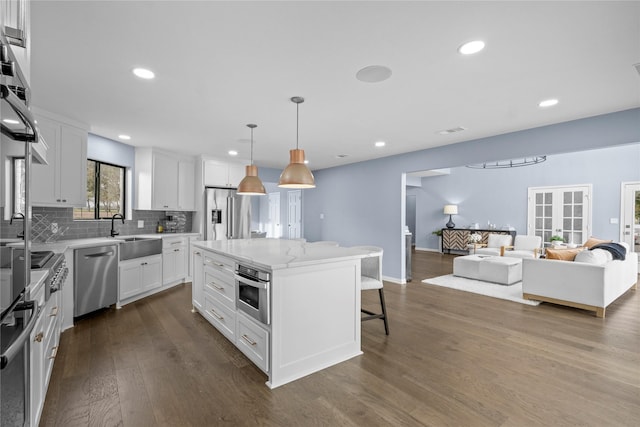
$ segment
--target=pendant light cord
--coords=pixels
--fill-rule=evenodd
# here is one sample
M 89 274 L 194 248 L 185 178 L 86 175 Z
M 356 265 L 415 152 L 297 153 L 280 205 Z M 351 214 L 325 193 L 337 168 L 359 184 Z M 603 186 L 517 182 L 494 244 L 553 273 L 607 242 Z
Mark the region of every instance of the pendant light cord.
M 253 127 L 251 127 L 251 140 L 250 157 L 250 164 L 253 165 Z

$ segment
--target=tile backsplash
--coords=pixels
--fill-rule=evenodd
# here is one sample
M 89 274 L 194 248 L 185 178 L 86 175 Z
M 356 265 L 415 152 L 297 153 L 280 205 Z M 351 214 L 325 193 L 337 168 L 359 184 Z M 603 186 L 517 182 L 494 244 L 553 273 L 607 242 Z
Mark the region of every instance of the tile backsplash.
M 111 220 L 73 220 L 73 208 L 32 207 L 32 242 L 50 242 L 61 240 L 101 237 L 110 236 Z M 125 220 L 124 224 L 117 218 L 115 222 L 115 228 L 121 235 L 152 234 L 156 232 L 157 223 L 163 225 L 168 231 L 172 228 L 176 232 L 192 232 L 192 212 L 164 211 L 153 211 L 133 210 L 133 218 Z M 0 238 L 15 238 L 22 229 L 22 220 L 15 220 L 11 226 L 9 221 L 0 220 Z M 143 221 L 143 227 L 138 229 L 138 221 Z

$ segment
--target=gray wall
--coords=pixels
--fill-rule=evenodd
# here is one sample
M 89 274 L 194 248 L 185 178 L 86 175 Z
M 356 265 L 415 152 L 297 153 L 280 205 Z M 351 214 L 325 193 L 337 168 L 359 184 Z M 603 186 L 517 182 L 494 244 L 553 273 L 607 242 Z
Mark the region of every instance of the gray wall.
M 549 156 L 546 162 L 537 165 L 499 170 L 481 170 L 462 167 L 453 168 L 450 175 L 422 178 L 422 188 L 412 187 L 407 189 L 407 194 L 416 195 L 417 213 L 417 248 L 438 249 L 438 237 L 431 234 L 434 230 L 442 228 L 449 217 L 442 214 L 444 204 L 458 204 L 459 213 L 452 218 L 458 227 L 465 227 L 475 222 L 484 228 L 488 221 L 500 227 L 508 225 L 515 227 L 518 234 L 527 234 L 527 187 L 558 186 L 592 184 L 592 235 L 607 239 L 617 240 L 619 236 L 619 224 L 610 224 L 609 218 L 621 218 L 620 201 L 621 181 L 640 181 L 640 145 L 634 144 L 587 151 Z
M 575 152 L 640 142 L 640 108 L 629 110 L 501 135 L 338 167 L 314 171 L 317 188 L 304 191 L 303 208 L 305 236 L 308 240 L 335 240 L 344 245 L 373 244 L 384 248 L 383 275 L 398 280 L 405 278 L 403 229 L 405 216 L 405 191 L 403 173 L 408 172 L 461 166 L 466 164 L 536 155 L 550 155 Z M 617 170 L 617 163 L 607 164 L 600 161 L 592 166 L 593 170 L 605 168 L 615 174 Z M 631 176 L 614 178 L 619 182 L 625 180 L 640 180 L 640 169 Z M 637 156 L 630 156 L 640 161 L 640 145 L 635 145 Z M 493 215 L 490 221 L 497 223 L 501 219 Z M 600 232 L 601 228 L 594 228 L 594 234 Z M 594 219 L 594 225 L 604 219 Z M 319 213 L 324 213 L 324 220 L 320 219 Z M 619 197 L 619 190 L 612 197 Z M 613 204 L 619 207 L 619 200 Z M 485 194 L 495 194 L 489 190 Z

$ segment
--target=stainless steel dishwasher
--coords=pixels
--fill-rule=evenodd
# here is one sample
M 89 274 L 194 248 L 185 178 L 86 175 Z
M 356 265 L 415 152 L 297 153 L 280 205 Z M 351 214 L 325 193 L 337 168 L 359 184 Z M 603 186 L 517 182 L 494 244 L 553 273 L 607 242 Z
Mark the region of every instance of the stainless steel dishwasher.
M 74 317 L 78 317 L 104 307 L 107 307 L 117 302 L 118 272 L 118 248 L 116 244 L 88 248 L 76 249 L 74 255 Z

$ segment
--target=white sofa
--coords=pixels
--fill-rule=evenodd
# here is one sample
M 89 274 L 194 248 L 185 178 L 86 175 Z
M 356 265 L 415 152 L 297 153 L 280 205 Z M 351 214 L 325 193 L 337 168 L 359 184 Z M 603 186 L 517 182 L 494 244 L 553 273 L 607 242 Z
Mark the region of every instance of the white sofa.
M 611 260 L 602 265 L 593 264 L 575 261 L 567 261 L 524 258 L 523 263 L 523 298 L 560 304 L 596 312 L 596 317 L 605 317 L 606 307 L 631 288 L 637 289 L 638 273 L 638 258 L 637 253 L 627 252 L 625 260 Z

